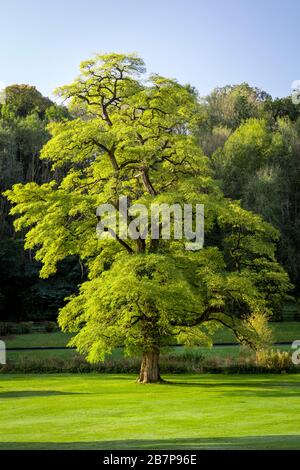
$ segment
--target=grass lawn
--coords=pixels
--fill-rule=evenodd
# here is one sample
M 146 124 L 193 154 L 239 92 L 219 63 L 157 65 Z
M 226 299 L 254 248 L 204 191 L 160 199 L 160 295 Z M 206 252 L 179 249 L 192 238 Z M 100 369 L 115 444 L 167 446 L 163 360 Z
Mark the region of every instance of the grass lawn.
M 51 333 L 34 333 L 18 335 L 2 339 L 6 342 L 6 346 L 11 348 L 20 347 L 28 348 L 33 347 L 65 347 L 72 336 L 71 334 L 67 334 L 60 332 L 55 332 Z
M 197 449 L 300 449 L 300 375 L 182 375 L 165 377 L 171 383 L 160 385 L 137 385 L 134 376 L 90 374 L 84 375 L 19 375 L 10 374 L 0 376 L 0 449 Z
M 273 333 L 274 342 L 292 342 L 297 339 L 300 339 L 300 321 L 295 321 L 293 322 L 271 322 L 270 327 Z M 217 343 L 236 342 L 233 334 L 229 329 L 222 328 L 217 331 L 214 336 L 214 342 Z

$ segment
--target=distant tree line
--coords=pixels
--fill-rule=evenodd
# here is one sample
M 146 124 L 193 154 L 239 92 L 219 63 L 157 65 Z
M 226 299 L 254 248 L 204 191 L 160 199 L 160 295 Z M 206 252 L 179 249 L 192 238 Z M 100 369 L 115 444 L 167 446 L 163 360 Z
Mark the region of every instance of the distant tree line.
M 202 103 L 202 112 L 196 132 L 199 140 L 199 144 L 210 158 L 212 166 L 226 196 L 241 201 L 243 207 L 262 215 L 265 220 L 269 222 L 281 232 L 278 244 L 278 258 L 289 274 L 295 289 L 295 294 L 299 296 L 300 286 L 300 125 L 300 106 L 293 103 L 290 97 L 273 99 L 263 91 L 244 83 L 236 86 L 228 86 L 214 90 Z
M 0 196 L 0 320 L 44 320 L 56 318 L 58 308 L 63 305 L 64 298 L 73 292 L 82 274 L 81 268 L 77 259 L 71 258 L 62 263 L 58 273 L 49 280 L 45 281 L 39 278 L 40 265 L 34 258 L 34 254 L 24 250 L 22 237 L 13 230 L 13 218 L 9 216 L 9 204 L 5 196 Z M 59 106 L 43 96 L 35 87 L 27 85 L 13 85 L 6 88 L 5 93 L 5 104 L 0 105 L 0 193 L 17 183 L 36 182 L 40 184 L 49 181 L 51 174 L 49 166 L 46 162 L 39 159 L 40 150 L 50 137 L 46 127 L 49 122 L 71 119 L 67 108 Z

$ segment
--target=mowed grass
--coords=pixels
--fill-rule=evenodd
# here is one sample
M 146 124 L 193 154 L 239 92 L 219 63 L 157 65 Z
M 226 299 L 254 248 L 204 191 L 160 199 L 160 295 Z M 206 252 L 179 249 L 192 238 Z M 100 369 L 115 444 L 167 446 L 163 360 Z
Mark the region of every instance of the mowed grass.
M 297 339 L 300 339 L 300 321 L 293 321 L 289 322 L 270 322 L 269 325 L 272 331 L 273 337 L 274 342 L 292 342 Z M 215 343 L 237 342 L 232 332 L 226 328 L 222 328 L 217 330 L 213 338 Z
M 59 331 L 58 332 L 46 333 L 35 333 L 23 334 L 5 338 L 5 337 L 1 338 L 5 341 L 7 347 L 12 348 L 20 348 L 43 347 L 65 347 L 73 335 L 69 334 L 63 333 Z
M 91 374 L 83 375 L 12 375 L 0 375 L 0 449 L 300 449 L 300 375 L 190 375 L 166 376 L 170 383 L 156 385 L 140 385 L 135 382 L 136 376 Z

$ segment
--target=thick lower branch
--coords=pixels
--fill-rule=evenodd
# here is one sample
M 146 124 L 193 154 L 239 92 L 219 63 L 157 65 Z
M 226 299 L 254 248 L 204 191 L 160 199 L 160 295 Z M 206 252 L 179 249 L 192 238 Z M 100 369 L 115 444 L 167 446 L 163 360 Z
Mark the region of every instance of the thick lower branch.
M 154 188 L 149 178 L 148 170 L 149 169 L 144 167 L 144 168 L 141 169 L 141 173 L 143 184 L 148 193 L 154 196 L 158 194 L 157 193 Z

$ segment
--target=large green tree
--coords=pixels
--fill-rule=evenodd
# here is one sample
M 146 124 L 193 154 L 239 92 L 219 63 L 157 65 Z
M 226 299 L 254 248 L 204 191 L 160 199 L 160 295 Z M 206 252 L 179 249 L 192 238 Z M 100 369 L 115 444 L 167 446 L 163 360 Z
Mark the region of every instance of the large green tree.
M 35 249 L 37 259 L 42 262 L 41 277 L 47 277 L 56 272 L 57 264 L 67 256 L 78 255 L 88 270 L 88 280 L 82 283 L 78 295 L 73 296 L 59 314 L 59 322 L 63 330 L 77 332 L 71 343 L 92 362 L 102 360 L 117 346 L 123 346 L 128 354 L 141 352 L 142 360 L 139 381 L 143 383 L 160 381 L 158 364 L 160 348 L 174 340 L 189 344 L 210 340 L 208 333 L 219 325 L 231 328 L 239 340 L 257 348 L 267 338 L 266 319 L 281 302 L 290 285 L 286 274 L 275 260 L 276 231 L 258 216 L 243 209 L 238 204 L 224 198 L 213 176 L 207 159 L 203 154 L 191 132 L 198 117 L 198 104 L 196 95 L 190 87 L 183 87 L 175 81 L 156 75 L 144 79 L 141 75 L 145 72 L 143 61 L 134 55 L 106 54 L 81 63 L 80 75 L 73 83 L 58 90 L 59 96 L 69 101 L 69 107 L 77 117 L 71 121 L 52 123 L 49 127 L 52 137 L 42 150 L 42 158 L 52 162 L 52 168 L 64 168 L 65 178 L 40 185 L 35 183 L 19 184 L 5 194 L 14 205 L 12 214 L 18 217 L 15 224 L 17 230 L 27 229 L 26 248 Z M 115 237 L 98 238 L 96 231 L 98 205 L 109 203 L 120 213 L 119 196 L 127 196 L 130 206 L 138 202 L 150 209 L 155 204 L 205 204 L 205 248 L 197 251 L 186 250 L 185 240 L 144 237 L 139 231 L 135 239 Z

